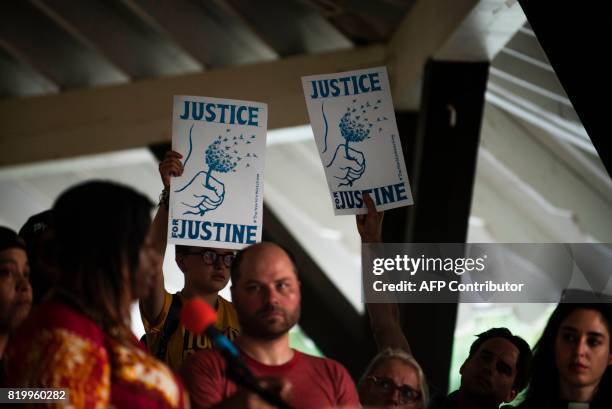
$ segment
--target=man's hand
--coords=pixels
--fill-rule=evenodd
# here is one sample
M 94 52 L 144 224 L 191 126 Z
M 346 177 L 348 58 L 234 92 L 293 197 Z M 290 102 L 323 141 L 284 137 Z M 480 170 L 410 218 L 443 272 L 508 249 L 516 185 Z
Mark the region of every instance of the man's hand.
M 360 235 L 362 243 L 377 243 L 382 241 L 382 225 L 384 214 L 384 212 L 377 212 L 373 199 L 367 193 L 362 196 L 368 210 L 368 213 L 364 215 L 357 215 L 356 220 L 357 228 Z
M 184 169 L 180 159 L 182 159 L 182 155 L 180 153 L 173 151 L 168 151 L 165 155 L 163 161 L 159 165 L 159 172 L 163 183 L 164 189 L 168 190 L 170 186 L 170 177 L 176 177 L 182 175 Z

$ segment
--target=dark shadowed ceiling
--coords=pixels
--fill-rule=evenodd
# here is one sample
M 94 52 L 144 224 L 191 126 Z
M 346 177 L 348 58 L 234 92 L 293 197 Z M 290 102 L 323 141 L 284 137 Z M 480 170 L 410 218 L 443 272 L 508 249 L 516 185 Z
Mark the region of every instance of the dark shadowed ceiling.
M 386 43 L 411 7 L 413 0 L 362 0 L 342 1 L 320 0 L 191 0 L 160 1 L 144 0 L 92 0 L 86 1 L 64 0 L 7 0 L 0 3 L 0 97 L 43 95 L 73 89 L 130 82 L 146 78 L 181 75 L 241 64 L 269 61 L 290 56 L 340 50 L 377 43 Z

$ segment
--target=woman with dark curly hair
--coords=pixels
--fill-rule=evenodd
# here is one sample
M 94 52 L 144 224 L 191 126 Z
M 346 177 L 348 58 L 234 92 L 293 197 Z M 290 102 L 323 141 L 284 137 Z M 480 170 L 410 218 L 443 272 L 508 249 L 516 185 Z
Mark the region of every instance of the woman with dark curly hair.
M 52 227 L 54 231 L 57 264 L 61 272 L 60 281 L 56 288 L 28 319 L 11 339 L 7 354 L 8 375 L 12 387 L 67 388 L 69 392 L 69 402 L 63 402 L 66 406 L 81 408 L 113 407 L 118 408 L 183 408 L 186 402 L 182 387 L 173 373 L 163 364 L 150 355 L 136 339 L 130 329 L 130 309 L 132 302 L 150 292 L 153 277 L 161 266 L 161 256 L 153 250 L 148 237 L 151 203 L 146 197 L 127 187 L 108 182 L 88 182 L 69 189 L 58 198 L 53 209 Z
M 534 354 L 532 378 L 526 393 L 526 400 L 520 405 L 520 409 L 564 409 L 569 408 L 608 409 L 612 407 L 612 351 L 611 347 L 612 319 L 612 309 L 610 304 L 580 304 L 564 303 L 558 305 L 550 318 L 540 339 L 534 349 Z

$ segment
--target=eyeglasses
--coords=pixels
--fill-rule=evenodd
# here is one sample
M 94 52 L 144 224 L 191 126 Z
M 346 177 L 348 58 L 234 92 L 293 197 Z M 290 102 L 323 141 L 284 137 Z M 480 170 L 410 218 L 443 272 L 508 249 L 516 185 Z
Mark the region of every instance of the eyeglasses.
M 395 384 L 392 380 L 388 378 L 371 375 L 364 379 L 372 381 L 374 385 L 379 391 L 387 396 L 393 394 L 395 390 L 399 391 L 400 404 L 404 404 L 413 403 L 420 401 L 421 397 L 421 392 L 418 391 L 407 385 L 403 385 L 399 386 Z
M 220 254 L 212 250 L 206 250 L 202 251 L 182 253 L 188 255 L 197 255 L 201 256 L 203 262 L 207 265 L 212 265 L 216 263 L 219 258 L 222 260 L 224 265 L 229 268 L 232 264 L 235 258 L 236 257 L 234 253 Z

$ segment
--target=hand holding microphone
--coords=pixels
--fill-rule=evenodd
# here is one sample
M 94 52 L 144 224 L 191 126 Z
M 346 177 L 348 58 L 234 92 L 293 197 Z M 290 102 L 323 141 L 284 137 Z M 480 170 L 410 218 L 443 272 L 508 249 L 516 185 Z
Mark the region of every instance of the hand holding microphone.
M 240 357 L 239 351 L 234 344 L 215 327 L 216 321 L 216 312 L 209 304 L 202 299 L 196 297 L 186 302 L 182 308 L 180 320 L 183 326 L 188 330 L 195 334 L 199 334 L 204 333 L 210 338 L 215 346 L 226 360 L 228 371 L 228 375 L 235 383 L 244 387 L 254 392 L 264 400 L 269 403 L 281 409 L 290 409 L 290 406 L 281 399 L 278 394 L 274 393 L 270 390 L 263 387 L 260 381 L 251 371 Z

